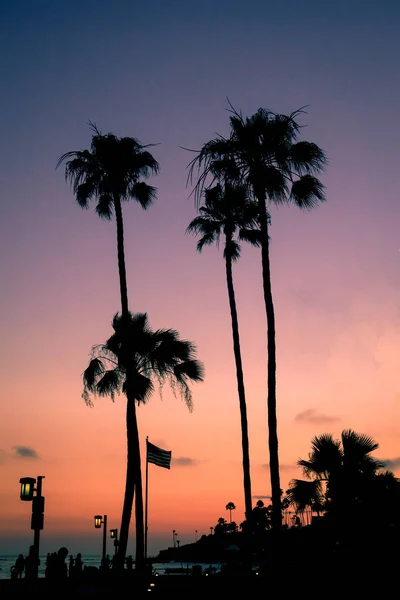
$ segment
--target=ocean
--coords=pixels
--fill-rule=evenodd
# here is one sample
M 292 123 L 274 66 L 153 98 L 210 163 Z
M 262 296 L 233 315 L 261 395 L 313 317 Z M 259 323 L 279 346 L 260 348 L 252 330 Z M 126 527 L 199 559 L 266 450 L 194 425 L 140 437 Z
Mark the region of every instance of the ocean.
M 178 562 L 170 562 L 168 563 L 153 563 L 153 572 L 161 575 L 165 574 L 165 570 L 170 568 L 177 569 L 191 569 L 194 564 L 201 566 L 204 572 L 211 564 Z M 11 575 L 11 567 L 14 565 L 18 555 L 0 555 L 0 579 L 10 579 Z M 99 567 L 101 562 L 101 555 L 82 555 L 83 566 L 90 566 Z M 46 555 L 41 555 L 40 557 L 39 578 L 45 578 Z M 220 570 L 221 566 L 219 563 L 211 565 L 217 573 Z M 68 557 L 66 562 L 68 566 Z

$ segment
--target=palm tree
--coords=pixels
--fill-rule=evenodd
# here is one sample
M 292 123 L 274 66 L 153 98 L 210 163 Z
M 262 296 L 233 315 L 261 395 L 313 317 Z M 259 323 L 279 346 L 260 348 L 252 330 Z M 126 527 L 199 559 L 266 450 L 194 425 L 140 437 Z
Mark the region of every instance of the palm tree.
M 205 144 L 189 164 L 189 181 L 197 169 L 198 175 L 195 191 L 195 198 L 198 203 L 203 188 L 210 177 L 214 181 L 220 163 L 224 169 L 227 162 L 235 165 L 236 170 L 252 191 L 258 206 L 258 221 L 261 233 L 262 276 L 267 324 L 268 364 L 268 417 L 270 472 L 274 528 L 280 528 L 282 523 L 280 478 L 278 448 L 276 392 L 276 360 L 275 315 L 272 293 L 270 267 L 268 204 L 278 204 L 292 203 L 304 210 L 312 209 L 325 200 L 324 187 L 316 176 L 323 170 L 327 162 L 325 154 L 315 143 L 298 140 L 301 128 L 298 119 L 305 112 L 302 108 L 288 115 L 277 114 L 263 108 L 258 109 L 256 113 L 246 118 L 230 105 L 230 134 L 226 138 L 220 135 Z
M 230 523 L 232 523 L 232 510 L 235 510 L 236 508 L 235 504 L 233 502 L 229 502 L 226 506 L 226 510 L 229 510 L 230 516 Z
M 397 486 L 395 477 L 390 471 L 384 470 L 384 463 L 370 456 L 379 446 L 373 438 L 364 434 L 359 434 L 350 429 L 342 431 L 340 439 L 336 439 L 330 434 L 323 434 L 313 438 L 308 460 L 299 460 L 297 464 L 303 468 L 303 473 L 311 481 L 292 480 L 289 493 L 299 500 L 300 488 L 306 489 L 307 484 L 313 485 L 315 490 L 315 498 L 324 509 L 327 516 L 340 524 L 352 522 L 365 517 L 366 512 L 372 510 L 372 497 L 375 502 L 382 501 L 382 494 L 391 493 Z
M 225 268 L 232 327 L 233 346 L 235 361 L 241 422 L 242 444 L 242 454 L 245 506 L 246 519 L 250 519 L 252 512 L 248 425 L 243 371 L 236 300 L 233 282 L 232 265 L 240 256 L 240 246 L 237 240 L 245 240 L 250 242 L 254 245 L 259 245 L 259 233 L 256 228 L 256 206 L 249 198 L 245 187 L 225 182 L 225 184 L 219 183 L 213 187 L 205 190 L 204 203 L 199 209 L 200 215 L 194 218 L 188 226 L 187 231 L 201 236 L 197 244 L 197 249 L 200 253 L 206 245 L 218 244 L 222 234 L 225 241 L 223 254 L 225 261 Z
M 324 501 L 321 482 L 318 478 L 310 481 L 306 480 L 292 479 L 289 484 L 290 486 L 286 493 L 286 499 L 289 506 L 294 506 L 297 513 L 303 514 L 308 508 L 313 512 L 316 512 L 318 516 L 323 509 L 323 503 Z
M 117 229 L 117 240 L 118 262 L 122 316 L 126 316 L 128 312 L 128 300 L 124 246 L 124 232 L 122 210 L 122 203 L 131 200 L 135 200 L 146 210 L 156 198 L 157 189 L 142 180 L 159 172 L 159 164 L 147 149 L 155 144 L 143 145 L 136 138 L 130 137 L 119 138 L 112 133 L 102 134 L 94 124 L 89 123 L 93 132 L 90 150 L 71 151 L 62 155 L 57 162 L 57 168 L 65 162 L 65 178 L 72 186 L 78 205 L 84 209 L 88 209 L 90 201 L 95 198 L 97 202 L 95 209 L 99 217 L 110 221 L 114 213 Z
M 122 318 L 129 322 L 129 310 L 124 245 L 124 231 L 122 209 L 122 203 L 134 199 L 146 210 L 156 198 L 156 188 L 143 181 L 153 174 L 158 174 L 159 164 L 147 149 L 150 145 L 145 146 L 132 136 L 119 138 L 110 133 L 103 135 L 94 124 L 89 123 L 93 133 L 90 150 L 71 151 L 62 155 L 57 162 L 57 168 L 65 162 L 65 178 L 72 186 L 78 206 L 87 209 L 91 200 L 96 199 L 96 212 L 100 218 L 111 220 L 114 213 L 117 227 L 117 252 Z M 118 567 L 123 568 L 128 538 L 134 493 L 134 489 L 126 489 L 121 520 L 120 535 L 118 550 Z M 142 533 L 144 526 L 141 516 L 143 512 L 142 501 L 139 496 L 136 503 L 136 527 L 137 545 L 140 550 Z M 133 464 L 137 464 L 136 473 L 131 473 L 127 477 L 131 485 L 136 479 L 137 485 L 141 485 L 140 464 L 127 457 L 130 470 Z M 137 429 L 136 416 L 133 397 L 127 403 L 133 410 L 132 414 L 127 415 L 127 430 L 130 438 L 129 427 Z M 130 380 L 129 361 L 125 360 L 128 370 L 126 379 Z M 124 340 L 123 345 L 127 345 L 128 340 Z
M 174 393 L 178 392 L 183 398 L 190 411 L 193 407 L 189 383 L 202 381 L 204 376 L 203 365 L 195 359 L 196 349 L 191 342 L 179 339 L 178 331 L 167 329 L 151 331 L 146 313 L 128 314 L 128 320 L 117 314 L 112 320 L 113 333 L 105 343 L 92 348 L 90 363 L 83 374 L 83 397 L 87 404 L 92 405 L 91 395 L 109 396 L 114 400 L 116 394 L 123 393 L 127 398 L 127 442 L 128 446 L 125 497 L 126 506 L 132 506 L 135 486 L 137 524 L 143 525 L 143 505 L 140 448 L 136 410 L 136 404 L 146 403 L 154 391 L 154 384 L 162 385 L 165 381 L 169 382 Z M 144 526 L 136 534 L 136 567 L 139 571 L 143 567 L 144 551 Z M 128 528 L 120 532 L 119 543 L 122 547 L 120 558 L 125 556 L 128 539 L 129 521 Z

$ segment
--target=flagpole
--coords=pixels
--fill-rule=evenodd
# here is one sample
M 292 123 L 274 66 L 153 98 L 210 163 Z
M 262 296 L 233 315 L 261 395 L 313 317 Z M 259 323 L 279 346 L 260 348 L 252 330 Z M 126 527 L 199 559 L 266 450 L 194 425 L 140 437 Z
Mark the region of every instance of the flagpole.
M 144 554 L 145 564 L 147 561 L 147 545 L 148 523 L 148 435 L 146 438 L 146 474 L 145 497 L 145 537 L 144 550 Z

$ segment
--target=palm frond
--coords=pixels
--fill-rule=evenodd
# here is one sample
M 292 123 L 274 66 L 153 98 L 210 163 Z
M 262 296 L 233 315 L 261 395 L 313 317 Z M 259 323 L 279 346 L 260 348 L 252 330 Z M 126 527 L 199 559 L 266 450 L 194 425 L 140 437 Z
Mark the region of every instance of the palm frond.
M 111 369 L 113 370 L 108 370 L 103 373 L 102 377 L 98 379 L 95 389 L 95 393 L 101 397 L 108 396 L 114 401 L 116 392 L 118 394 L 122 387 L 123 381 L 123 376 L 119 369 Z
M 345 453 L 347 452 L 356 451 L 357 453 L 368 454 L 374 451 L 379 448 L 379 445 L 371 436 L 363 434 L 359 434 L 354 431 L 350 429 L 346 429 L 348 430 L 343 430 L 341 435 L 342 445 Z
M 241 254 L 241 250 L 240 246 L 238 242 L 232 239 L 227 239 L 224 250 L 223 255 L 225 259 L 229 259 L 235 262 L 239 259 Z
M 306 141 L 299 141 L 291 146 L 290 151 L 289 159 L 292 167 L 298 175 L 311 174 L 317 174 L 322 171 L 323 171 L 328 161 L 325 152 L 314 143 Z
M 107 194 L 102 194 L 104 195 L 99 196 L 97 204 L 95 209 L 100 218 L 107 220 L 111 220 L 114 212 L 114 202 L 111 196 Z
M 133 372 L 131 380 L 126 379 L 123 386 L 123 390 L 126 395 L 131 392 L 133 398 L 139 403 L 145 404 L 150 398 L 154 391 L 154 385 L 150 377 L 142 374 L 143 373 Z
M 244 241 L 256 247 L 260 247 L 262 243 L 262 235 L 260 229 L 249 229 L 241 228 L 238 234 L 238 238 L 240 241 Z
M 147 184 L 144 182 L 135 182 L 128 190 L 128 195 L 122 199 L 129 200 L 129 198 L 135 198 L 139 203 L 143 209 L 148 209 L 157 198 L 157 188 Z
M 84 387 L 90 391 L 94 393 L 96 384 L 98 377 L 102 375 L 105 371 L 105 367 L 103 361 L 98 358 L 93 358 L 90 362 L 88 366 L 83 373 L 82 376 Z
M 311 175 L 304 175 L 293 183 L 291 188 L 290 199 L 300 208 L 306 210 L 313 209 L 326 200 L 325 193 L 325 187 L 317 178 Z

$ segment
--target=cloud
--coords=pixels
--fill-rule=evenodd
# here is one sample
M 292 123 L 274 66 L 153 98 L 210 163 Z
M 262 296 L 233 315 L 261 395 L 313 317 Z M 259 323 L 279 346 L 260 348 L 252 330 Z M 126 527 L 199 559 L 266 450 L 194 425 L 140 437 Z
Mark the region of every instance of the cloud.
M 282 471 L 292 470 L 292 469 L 296 468 L 297 465 L 293 464 L 294 465 L 286 464 L 280 464 L 279 466 L 279 470 Z M 269 465 L 268 463 L 264 463 L 260 465 L 262 469 L 269 470 Z
M 196 466 L 199 462 L 195 459 L 194 459 L 187 457 L 181 457 L 177 458 L 172 458 L 172 463 L 178 466 L 185 466 L 183 467 L 190 466 Z
M 340 421 L 340 418 L 338 417 L 326 415 L 322 413 L 318 413 L 315 409 L 308 409 L 299 413 L 295 418 L 295 422 L 306 422 L 316 424 L 320 424 L 331 423 L 335 422 Z
M 34 459 L 38 459 L 39 457 L 37 453 L 34 449 L 24 446 L 13 446 L 12 450 L 14 451 L 14 457 L 19 459 L 24 458 Z
M 7 456 L 7 454 L 5 450 L 0 449 L 0 464 L 1 464 L 5 463 Z
M 252 498 L 256 500 L 262 500 L 266 499 L 271 500 L 272 498 L 271 496 L 265 495 L 253 495 Z
M 388 470 L 399 468 L 400 466 L 400 457 L 396 457 L 392 459 L 382 459 L 381 461 L 385 466 Z

